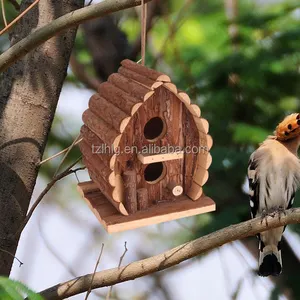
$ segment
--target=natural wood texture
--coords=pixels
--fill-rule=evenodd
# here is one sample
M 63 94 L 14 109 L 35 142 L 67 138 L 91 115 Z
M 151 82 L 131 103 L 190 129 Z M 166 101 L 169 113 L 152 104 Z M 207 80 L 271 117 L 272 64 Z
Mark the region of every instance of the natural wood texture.
M 211 156 L 208 151 L 212 145 L 212 139 L 208 134 L 209 126 L 207 121 L 200 117 L 201 112 L 199 107 L 191 102 L 190 98 L 185 92 L 179 91 L 173 83 L 160 81 L 156 78 L 168 80 L 164 75 L 148 69 L 133 62 L 125 60 L 117 73 L 110 76 L 107 82 L 100 85 L 99 93 L 92 97 L 89 104 L 90 108 L 83 116 L 85 124 L 82 130 L 83 136 L 83 143 L 93 144 L 97 138 L 105 143 L 112 142 L 118 150 L 118 155 L 114 155 L 113 163 L 109 160 L 104 167 L 110 170 L 113 165 L 114 178 L 108 178 L 108 171 L 98 171 L 97 159 L 92 157 L 88 150 L 83 146 L 82 150 L 85 160 L 90 160 L 87 165 L 90 172 L 91 167 L 91 177 L 100 188 L 105 180 L 115 187 L 104 188 L 104 193 L 118 210 L 121 202 L 127 213 L 136 215 L 138 210 L 154 209 L 163 203 L 188 200 L 187 196 L 183 195 L 183 191 L 193 200 L 199 199 L 202 194 L 202 187 L 208 179 L 208 169 L 211 163 Z
M 106 167 L 101 157 L 103 157 L 101 155 L 93 153 L 91 145 L 90 145 L 83 140 L 79 145 L 81 151 L 84 157 L 91 162 L 95 169 L 98 174 L 107 182 L 112 186 L 115 186 L 115 175 L 113 171 Z
M 147 101 L 152 95 L 154 95 L 155 92 L 154 91 L 150 91 L 146 93 L 144 97 L 143 101 Z
M 141 162 L 143 164 L 148 164 L 158 162 L 168 161 L 170 160 L 183 159 L 184 155 L 184 152 L 182 151 L 178 152 L 163 154 L 157 154 L 153 155 L 149 154 L 144 154 L 140 153 L 138 154 L 138 158 Z
M 164 83 L 163 85 L 173 93 L 176 95 L 177 93 L 177 87 L 172 83 Z
M 131 79 L 135 81 L 139 84 L 141 84 L 149 89 L 152 89 L 152 87 L 156 82 L 156 81 L 142 75 L 138 73 L 134 72 L 134 71 L 122 66 L 118 69 L 118 73 L 122 74 L 125 77 Z
M 194 174 L 197 161 L 197 157 L 199 150 L 200 143 L 199 132 L 196 126 L 195 122 L 186 106 L 183 115 L 183 134 L 185 138 L 185 146 L 186 152 L 184 155 L 184 182 L 183 186 L 185 191 L 188 191 L 191 187 L 193 175 Z
M 202 187 L 195 182 L 192 182 L 192 184 L 190 188 L 187 193 L 187 194 L 191 199 L 195 201 L 199 199 L 200 199 L 201 195 L 202 197 L 203 192 Z
M 132 109 L 135 104 L 139 102 L 140 102 L 140 100 L 130 95 L 121 89 L 108 82 L 103 82 L 105 83 L 100 84 L 98 90 L 99 95 L 111 102 L 113 105 L 117 107 L 123 111 L 128 115 L 131 115 Z
M 122 66 L 135 72 L 151 79 L 155 81 L 171 82 L 170 77 L 166 75 L 155 70 L 153 70 L 139 64 L 137 64 L 127 59 L 126 59 L 121 62 L 121 64 Z
M 207 135 L 207 142 L 208 150 L 210 150 L 213 144 L 213 140 L 211 136 L 209 135 Z
M 99 155 L 106 166 L 113 170 L 115 165 L 116 158 L 116 154 L 114 154 L 113 149 L 109 146 L 104 143 L 95 133 L 90 130 L 87 126 L 83 125 L 80 131 L 83 138 L 92 148 L 92 152 Z
M 118 143 L 120 139 L 119 137 L 119 133 L 113 128 L 103 120 L 97 116 L 91 111 L 90 110 L 86 110 L 83 114 L 82 119 L 86 126 L 91 130 L 102 140 L 103 140 L 108 147 L 112 147 L 114 150 L 118 145 Z
M 189 96 L 187 96 L 189 95 L 183 92 L 179 92 L 178 95 L 179 98 L 186 106 L 191 104 L 191 101 Z
M 108 81 L 117 87 L 133 96 L 139 100 L 139 101 L 143 101 L 145 95 L 150 89 L 138 84 L 134 81 L 123 76 L 123 75 L 116 73 L 113 74 L 108 77 Z
M 195 181 L 198 185 L 202 186 L 206 183 L 209 177 L 209 174 L 207 170 L 203 168 L 199 165 L 196 165 L 195 174 L 194 172 L 193 181 Z
M 206 134 L 208 133 L 209 129 L 209 124 L 207 120 L 203 118 L 194 117 L 194 120 L 199 131 L 204 132 Z
M 91 98 L 89 102 L 89 107 L 93 113 L 100 117 L 102 119 L 108 124 L 112 125 L 113 128 L 121 133 L 123 132 L 127 125 L 130 119 L 130 116 L 129 116 L 116 106 L 98 94 L 94 94 Z
M 128 170 L 123 173 L 122 179 L 123 177 L 124 187 L 124 191 L 125 195 L 124 202 L 126 208 L 129 214 L 134 214 L 137 210 L 137 178 L 136 171 L 134 170 Z
M 170 191 L 171 191 L 174 196 L 178 196 L 182 194 L 183 192 L 183 187 L 181 185 L 177 185 L 177 183 L 175 182 L 170 182 L 167 186 Z
M 121 201 L 120 203 L 120 199 L 116 197 L 118 195 L 115 195 L 115 198 L 113 198 L 113 189 L 109 184 L 105 182 L 101 176 L 97 173 L 96 174 L 96 170 L 94 167 L 89 161 L 84 158 L 83 157 L 83 161 L 86 166 L 87 166 L 89 174 L 92 180 L 98 187 L 98 191 L 101 190 L 101 192 L 112 205 L 123 215 L 128 215 L 128 213 L 125 207 Z
M 121 175 L 120 174 L 116 174 L 115 177 L 116 184 L 114 189 L 113 192 L 113 199 L 118 199 L 118 202 L 120 202 L 124 203 L 125 199 L 125 194 L 124 183 Z
M 198 154 L 197 161 L 197 165 L 207 170 L 210 166 L 212 162 L 212 157 L 210 153 L 206 151 L 202 150 L 204 151 L 199 150 L 202 151 Z
M 104 226 L 106 230 L 110 233 L 124 231 L 133 229 L 153 224 L 164 222 L 208 212 L 215 210 L 215 203 L 209 197 L 203 196 L 197 201 L 192 201 L 184 195 L 178 196 L 173 202 L 162 202 L 155 206 L 150 207 L 146 210 L 137 212 L 133 215 L 125 216 L 120 215 L 116 209 L 112 215 L 108 216 L 102 214 L 102 211 L 106 212 L 109 211 L 108 207 L 112 205 L 109 202 L 105 201 L 105 197 L 99 191 L 93 194 L 85 194 L 85 199 L 98 219 Z M 86 183 L 80 183 L 77 188 L 81 189 L 81 185 Z
M 138 209 L 139 211 L 144 210 L 148 208 L 148 190 L 145 188 L 141 188 L 137 190 L 137 203 Z

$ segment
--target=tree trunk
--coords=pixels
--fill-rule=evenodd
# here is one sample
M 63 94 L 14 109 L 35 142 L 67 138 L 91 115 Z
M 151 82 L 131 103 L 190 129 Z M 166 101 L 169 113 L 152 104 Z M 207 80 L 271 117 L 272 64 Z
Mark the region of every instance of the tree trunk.
M 12 265 L 13 257 L 4 251 L 8 251 L 14 256 L 20 236 L 14 237 L 15 233 L 19 228 L 26 214 L 38 173 L 38 164 L 42 157 L 62 86 L 65 78 L 70 55 L 73 45 L 77 28 L 66 31 L 49 40 L 17 62 L 6 72 L 0 75 L 0 168 L 1 172 L 0 183 L 0 275 L 9 275 Z M 10 36 L 12 45 L 30 34 L 34 30 L 47 24 L 58 17 L 83 6 L 84 0 L 40 0 L 39 4 L 20 20 Z M 21 5 L 21 12 L 34 1 L 24 0 Z

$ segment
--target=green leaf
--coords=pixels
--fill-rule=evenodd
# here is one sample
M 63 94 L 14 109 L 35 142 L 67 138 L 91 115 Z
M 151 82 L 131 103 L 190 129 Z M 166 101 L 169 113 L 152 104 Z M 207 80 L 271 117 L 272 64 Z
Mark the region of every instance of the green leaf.
M 22 300 L 26 297 L 30 300 L 43 300 L 44 298 L 40 295 L 34 292 L 22 283 L 5 277 L 0 277 L 0 299 L 3 300 Z

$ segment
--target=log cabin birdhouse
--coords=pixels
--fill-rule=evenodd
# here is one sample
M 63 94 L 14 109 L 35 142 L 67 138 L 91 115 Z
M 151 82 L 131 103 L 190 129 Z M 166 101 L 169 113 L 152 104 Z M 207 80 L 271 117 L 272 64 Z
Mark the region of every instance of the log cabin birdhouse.
M 203 213 L 215 210 L 215 204 L 213 200 L 203 194 L 202 188 L 208 178 L 208 169 L 212 161 L 209 151 L 212 145 L 212 138 L 208 133 L 209 125 L 207 121 L 201 117 L 200 108 L 191 102 L 187 94 L 177 89 L 168 76 L 128 60 L 123 60 L 117 73 L 111 75 L 106 82 L 99 85 L 98 93 L 92 96 L 89 102 L 89 107 L 83 114 L 83 120 L 84 124 L 81 129 L 82 141 L 79 145 L 83 156 L 83 161 L 88 170 L 91 181 L 79 184 L 79 190 L 99 220 L 108 232 L 116 232 Z

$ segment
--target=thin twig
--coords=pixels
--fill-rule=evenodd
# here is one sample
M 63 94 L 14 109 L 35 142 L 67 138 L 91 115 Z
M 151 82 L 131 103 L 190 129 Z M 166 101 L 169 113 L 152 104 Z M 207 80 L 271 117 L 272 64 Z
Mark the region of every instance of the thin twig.
M 34 2 L 27 8 L 18 16 L 10 23 L 1 31 L 0 32 L 0 37 L 3 34 L 17 22 L 28 12 L 41 0 L 37 0 Z
M 18 2 L 15 0 L 8 0 L 14 7 L 18 12 L 20 10 L 20 6 Z
M 120 268 L 122 262 L 128 250 L 127 247 L 127 243 L 125 240 L 124 248 L 125 248 L 123 253 L 122 256 L 121 256 L 119 261 L 118 268 Z M 107 300 L 109 300 L 112 292 L 113 286 L 114 285 L 111 285 L 107 294 L 106 299 Z
M 56 176 L 60 168 L 64 162 L 70 152 L 76 144 L 76 143 L 80 138 L 81 134 L 79 134 L 74 140 L 70 146 L 68 148 L 65 154 L 56 170 L 54 174 L 54 178 Z
M 19 266 L 20 268 L 23 264 L 24 263 L 20 260 L 10 252 L 6 250 L 0 248 L 0 251 L 8 254 L 18 261 L 19 262 Z
M 94 269 L 93 275 L 92 277 L 90 286 L 86 294 L 85 300 L 87 300 L 92 290 L 92 286 L 95 274 L 97 270 L 103 251 L 104 245 L 102 242 L 102 245 L 99 256 Z
M 141 260 L 133 262 L 123 267 L 110 269 L 98 272 L 95 274 L 92 289 L 110 286 L 145 276 L 152 273 L 164 270 L 197 256 L 201 255 L 232 241 L 255 235 L 260 232 L 286 225 L 300 223 L 300 208 L 290 209 L 285 211 L 285 215 L 279 216 L 279 212 L 266 218 L 267 222 L 262 222 L 260 217 L 229 226 L 204 236 L 178 246 L 163 253 Z M 46 298 L 54 300 L 59 299 L 64 299 L 87 291 L 89 287 L 92 273 L 84 276 L 78 277 L 68 281 L 49 288 L 39 293 Z
M 4 0 L 1 0 L 1 5 L 2 15 L 5 27 L 7 27 L 7 21 L 5 13 Z
M 90 0 L 88 4 L 86 5 L 89 6 L 92 4 L 93 0 Z
M 102 1 L 102 2 L 81 8 L 66 14 L 56 19 L 50 23 L 34 31 L 27 37 L 16 43 L 2 54 L 0 56 L 0 72 L 7 70 L 12 64 L 27 54 L 32 50 L 36 48 L 52 37 L 57 35 L 63 30 L 74 27 L 86 21 L 100 17 L 121 10 L 140 5 L 141 1 L 139 0 L 112 0 L 108 1 Z M 146 3 L 152 0 L 145 0 Z
M 16 231 L 15 236 L 18 236 L 24 229 L 27 224 L 33 213 L 44 197 L 49 191 L 56 183 L 58 181 L 67 176 L 80 170 L 86 169 L 84 168 L 86 167 L 82 167 L 75 169 L 70 169 L 73 167 L 81 160 L 80 156 L 76 161 L 69 166 L 66 170 L 59 174 L 54 177 L 51 182 L 49 182 L 45 188 L 34 203 L 26 216 L 24 221 L 17 232 Z
M 63 154 L 69 150 L 69 148 L 73 145 L 70 145 L 70 146 L 59 152 L 55 154 L 48 158 L 47 158 L 39 163 L 39 167 L 40 166 L 45 163 Z M 77 140 L 75 144 L 74 145 L 74 146 L 80 143 L 83 139 L 82 138 L 78 140 Z

